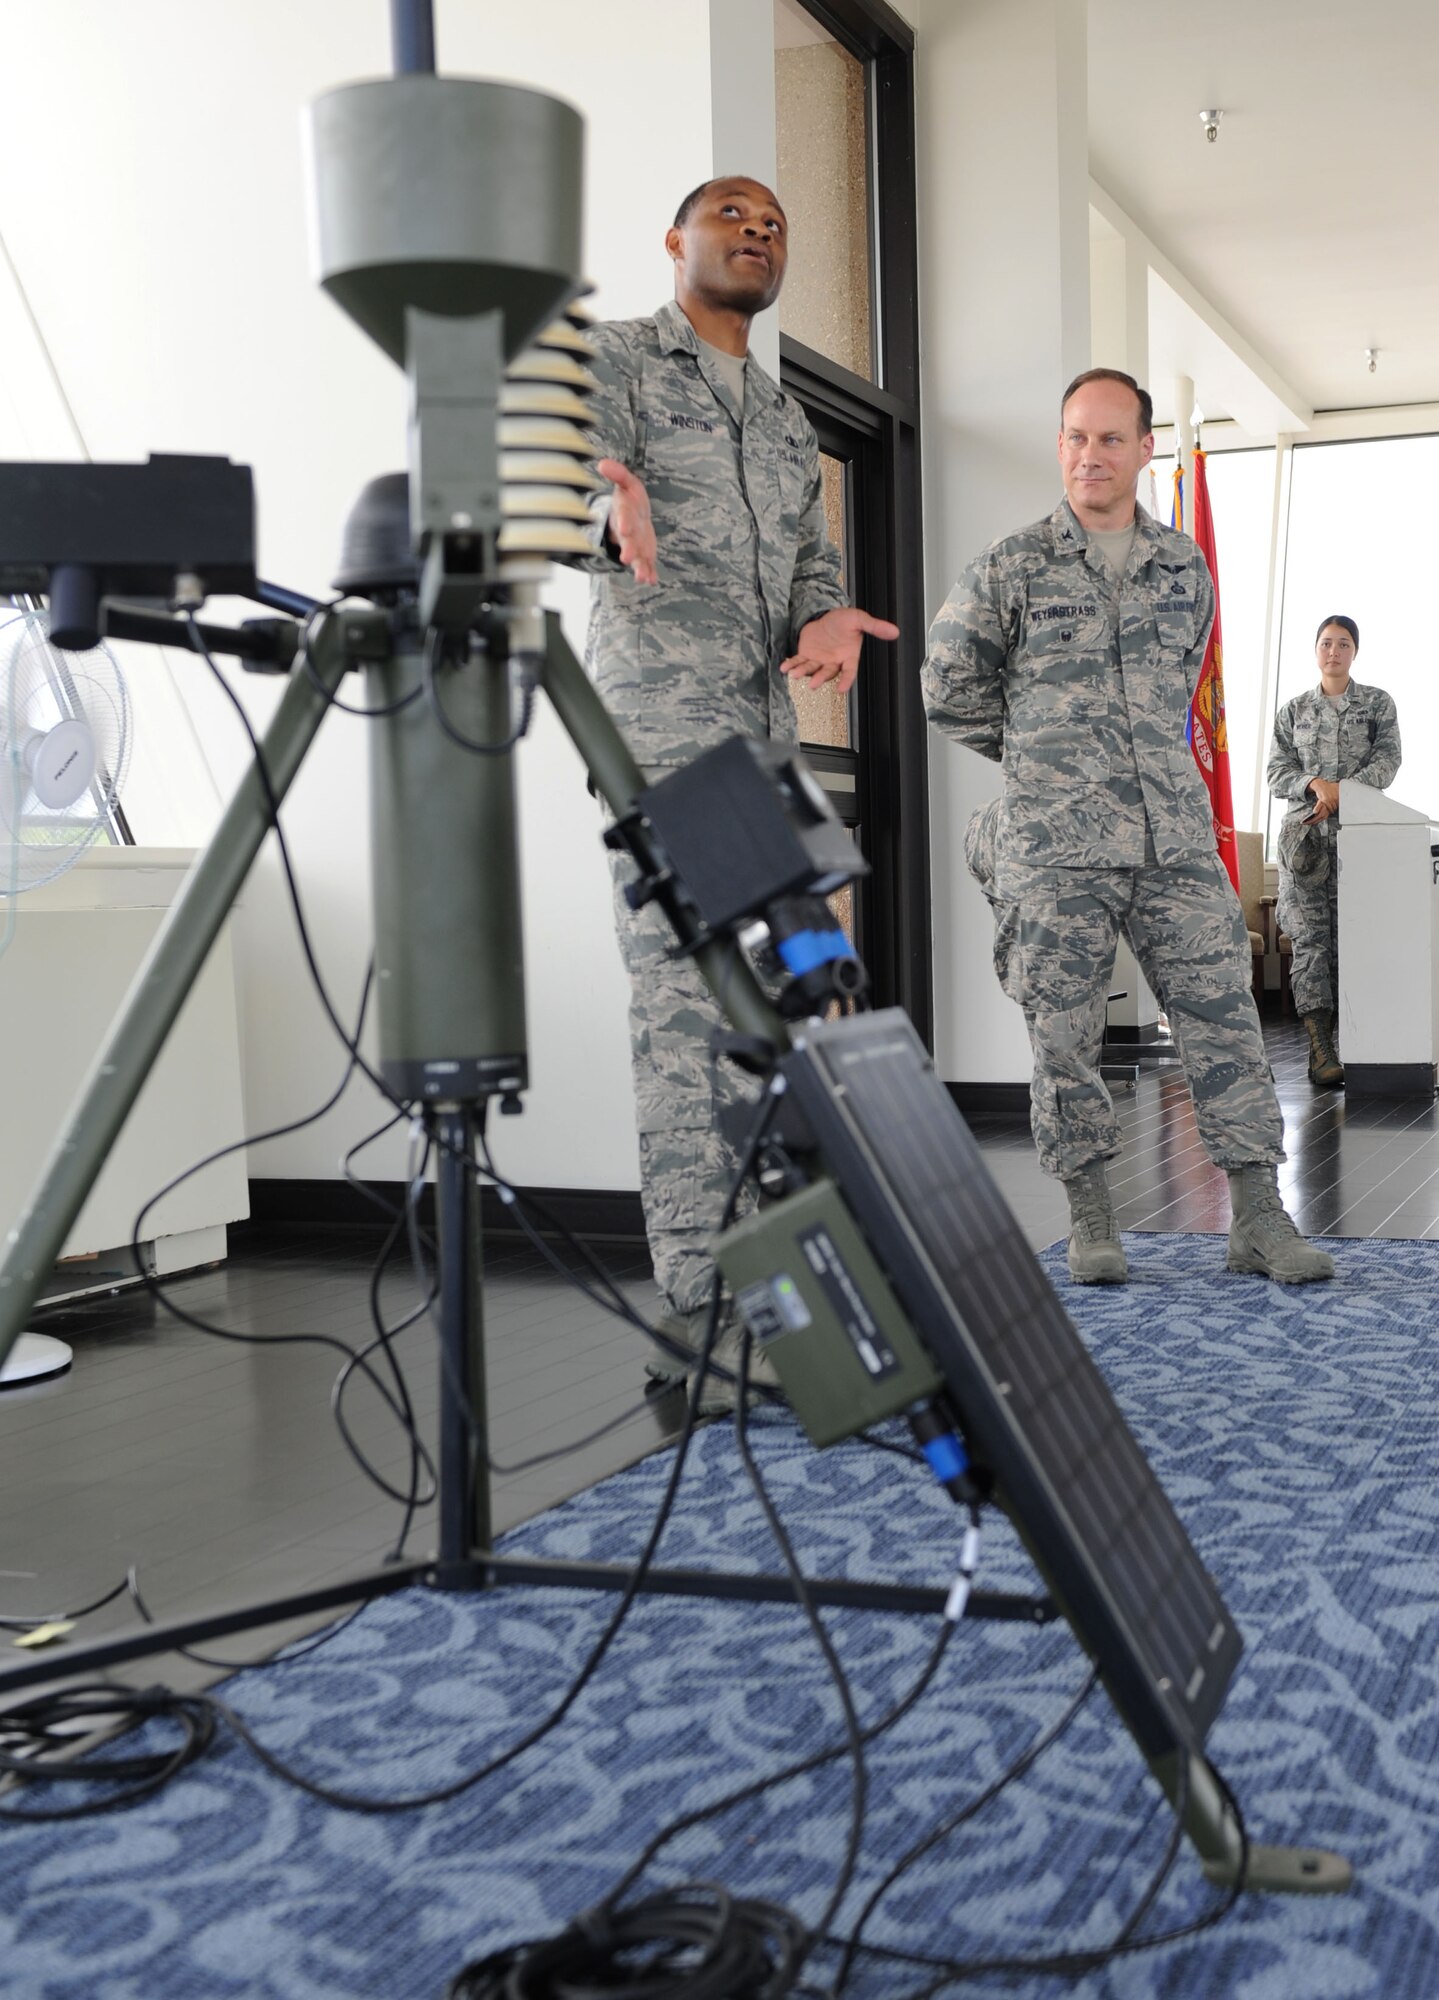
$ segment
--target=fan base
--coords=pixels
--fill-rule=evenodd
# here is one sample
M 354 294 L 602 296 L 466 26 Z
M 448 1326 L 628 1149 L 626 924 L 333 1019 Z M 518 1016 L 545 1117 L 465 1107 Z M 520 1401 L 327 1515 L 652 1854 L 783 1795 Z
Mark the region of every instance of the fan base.
M 49 1335 L 22 1332 L 0 1369 L 0 1391 L 32 1385 L 58 1376 L 68 1371 L 72 1364 L 73 1351 L 69 1345 Z

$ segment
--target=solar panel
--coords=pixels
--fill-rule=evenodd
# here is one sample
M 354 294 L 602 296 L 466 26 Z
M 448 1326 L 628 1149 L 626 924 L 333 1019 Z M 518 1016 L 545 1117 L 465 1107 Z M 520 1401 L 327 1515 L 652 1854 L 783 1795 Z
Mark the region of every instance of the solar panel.
M 946 1385 L 973 1459 L 992 1473 L 1001 1500 L 1146 1756 L 1200 1748 L 1238 1661 L 1243 1643 L 1210 1577 L 1105 1382 L 1035 1257 L 907 1016 L 897 1009 L 810 1025 L 782 1066 L 805 1122 Z

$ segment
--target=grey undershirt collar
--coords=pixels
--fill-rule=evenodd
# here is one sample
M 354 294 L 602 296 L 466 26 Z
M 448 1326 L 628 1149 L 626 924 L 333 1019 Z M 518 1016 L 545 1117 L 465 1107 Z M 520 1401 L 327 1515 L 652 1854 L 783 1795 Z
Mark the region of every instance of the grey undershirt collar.
M 696 334 L 696 340 L 701 351 L 716 367 L 729 390 L 738 409 L 742 412 L 745 406 L 747 356 L 735 355 L 723 350 L 704 340 Z
M 1122 577 L 1127 566 L 1137 532 L 1137 521 L 1132 521 L 1125 528 L 1108 531 L 1089 530 L 1089 541 L 1098 548 L 1113 576 L 1117 579 Z

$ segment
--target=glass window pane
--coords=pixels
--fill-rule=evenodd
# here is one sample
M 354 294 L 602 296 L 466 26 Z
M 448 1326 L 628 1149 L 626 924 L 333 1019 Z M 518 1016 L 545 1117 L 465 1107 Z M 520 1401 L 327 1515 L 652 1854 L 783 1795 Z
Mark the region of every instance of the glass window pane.
M 829 907 L 851 944 L 855 946 L 854 884 L 848 884 L 828 898 Z
M 833 681 L 816 691 L 792 682 L 801 741 L 841 748 L 851 747 L 849 697 L 839 693 Z M 820 458 L 827 531 L 841 558 L 841 588 L 849 591 L 845 571 L 845 555 L 848 544 L 846 513 L 846 469 L 843 462 L 821 452 Z
M 796 0 L 775 0 L 775 80 L 778 192 L 789 222 L 789 265 L 779 307 L 781 331 L 868 380 L 876 380 L 871 323 L 871 202 L 867 116 L 868 68 L 831 37 Z
M 1433 566 L 1433 497 L 1439 485 L 1439 436 L 1296 447 L 1294 451 L 1277 701 L 1281 704 L 1319 681 L 1313 646 L 1320 620 L 1337 613 L 1352 617 L 1360 628 L 1360 651 L 1353 670 L 1358 681 L 1385 689 L 1396 701 L 1404 755 L 1402 768 L 1389 790 L 1393 797 L 1417 809 L 1439 814 L 1439 679 L 1434 676 L 1432 622 L 1426 583 Z

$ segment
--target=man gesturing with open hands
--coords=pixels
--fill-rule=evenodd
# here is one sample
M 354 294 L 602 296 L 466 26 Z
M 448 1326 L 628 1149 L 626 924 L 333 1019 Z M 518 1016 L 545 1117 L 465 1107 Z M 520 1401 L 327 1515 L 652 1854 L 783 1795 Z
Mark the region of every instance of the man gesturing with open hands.
M 774 194 L 758 182 L 739 177 L 708 182 L 685 199 L 665 240 L 675 270 L 675 299 L 649 317 L 596 327 L 598 470 L 611 482 L 602 559 L 595 564 L 587 659 L 599 688 L 648 774 L 685 763 L 734 732 L 794 740 L 798 727 L 787 681 L 852 686 L 865 637 L 893 641 L 898 628 L 843 603 L 837 553 L 825 527 L 817 438 L 803 413 L 748 353 L 751 319 L 777 298 L 787 262 L 786 218 Z M 693 1348 L 701 1329 L 713 1273 L 709 1247 L 736 1164 L 717 1117 L 739 1083 L 708 1045 L 720 1013 L 691 965 L 668 959 L 669 930 L 651 906 L 633 913 L 623 898 L 631 864 L 615 858 L 617 925 L 632 988 L 631 1021 L 644 1205 L 650 1246 L 670 1332 Z M 721 1389 L 703 1407 L 724 1405 Z M 719 1358 L 733 1357 L 732 1335 Z

